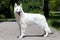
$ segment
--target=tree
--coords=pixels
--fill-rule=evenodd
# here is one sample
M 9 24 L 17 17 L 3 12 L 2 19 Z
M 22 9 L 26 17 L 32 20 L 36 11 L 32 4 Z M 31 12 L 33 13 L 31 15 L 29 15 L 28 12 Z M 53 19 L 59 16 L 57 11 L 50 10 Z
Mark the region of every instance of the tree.
M 48 0 L 44 0 L 44 9 L 43 7 L 44 14 L 46 18 L 49 18 L 49 9 L 48 5 L 49 1 Z
M 11 17 L 9 5 L 11 5 L 9 3 L 11 2 L 8 0 L 1 0 L 0 3 L 0 14 L 6 15 L 5 16 L 5 18 L 10 18 Z

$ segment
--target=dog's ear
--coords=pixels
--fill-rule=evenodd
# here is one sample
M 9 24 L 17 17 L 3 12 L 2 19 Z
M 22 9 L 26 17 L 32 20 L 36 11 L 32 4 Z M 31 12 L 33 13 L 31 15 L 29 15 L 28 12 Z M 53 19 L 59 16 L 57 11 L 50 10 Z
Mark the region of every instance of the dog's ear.
M 16 2 L 15 4 L 15 8 L 17 6 Z
M 20 7 L 22 7 L 22 4 L 20 4 Z

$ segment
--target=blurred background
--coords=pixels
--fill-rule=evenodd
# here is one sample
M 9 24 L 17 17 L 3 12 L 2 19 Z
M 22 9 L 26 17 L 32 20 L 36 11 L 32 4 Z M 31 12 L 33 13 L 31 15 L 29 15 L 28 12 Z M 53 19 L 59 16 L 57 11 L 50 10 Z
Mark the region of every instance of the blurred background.
M 14 20 L 15 19 L 14 14 L 14 5 L 16 2 L 19 6 L 20 3 L 22 3 L 22 5 L 24 12 L 31 13 L 37 13 L 45 15 L 46 18 L 49 25 L 50 26 L 56 28 L 58 30 L 60 30 L 60 0 L 0 0 L 0 22 L 3 21 L 7 20 L 10 19 L 8 20 L 13 19 Z

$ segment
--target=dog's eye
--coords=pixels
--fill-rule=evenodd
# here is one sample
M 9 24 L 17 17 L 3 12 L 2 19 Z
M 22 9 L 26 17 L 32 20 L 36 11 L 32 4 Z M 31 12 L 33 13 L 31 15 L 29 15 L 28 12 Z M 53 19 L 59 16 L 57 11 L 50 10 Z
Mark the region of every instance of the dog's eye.
M 18 10 L 18 9 L 17 8 L 17 10 Z

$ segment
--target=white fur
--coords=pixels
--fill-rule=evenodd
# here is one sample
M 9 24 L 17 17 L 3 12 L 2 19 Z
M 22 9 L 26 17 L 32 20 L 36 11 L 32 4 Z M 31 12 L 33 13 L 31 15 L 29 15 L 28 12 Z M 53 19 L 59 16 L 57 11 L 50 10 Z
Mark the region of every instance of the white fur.
M 50 28 L 49 28 L 47 23 L 46 20 L 45 16 L 40 14 L 35 14 L 27 13 L 23 12 L 22 8 L 22 4 L 19 5 L 19 6 L 16 4 L 15 3 L 14 9 L 14 13 L 17 20 L 18 25 L 19 23 L 20 34 L 19 38 L 22 38 L 25 34 L 25 32 L 27 25 L 30 23 L 28 22 L 32 22 L 37 24 L 47 33 L 43 36 L 46 37 L 47 37 L 49 32 L 50 34 L 51 32 Z M 20 15 L 16 14 L 19 12 L 20 12 Z

